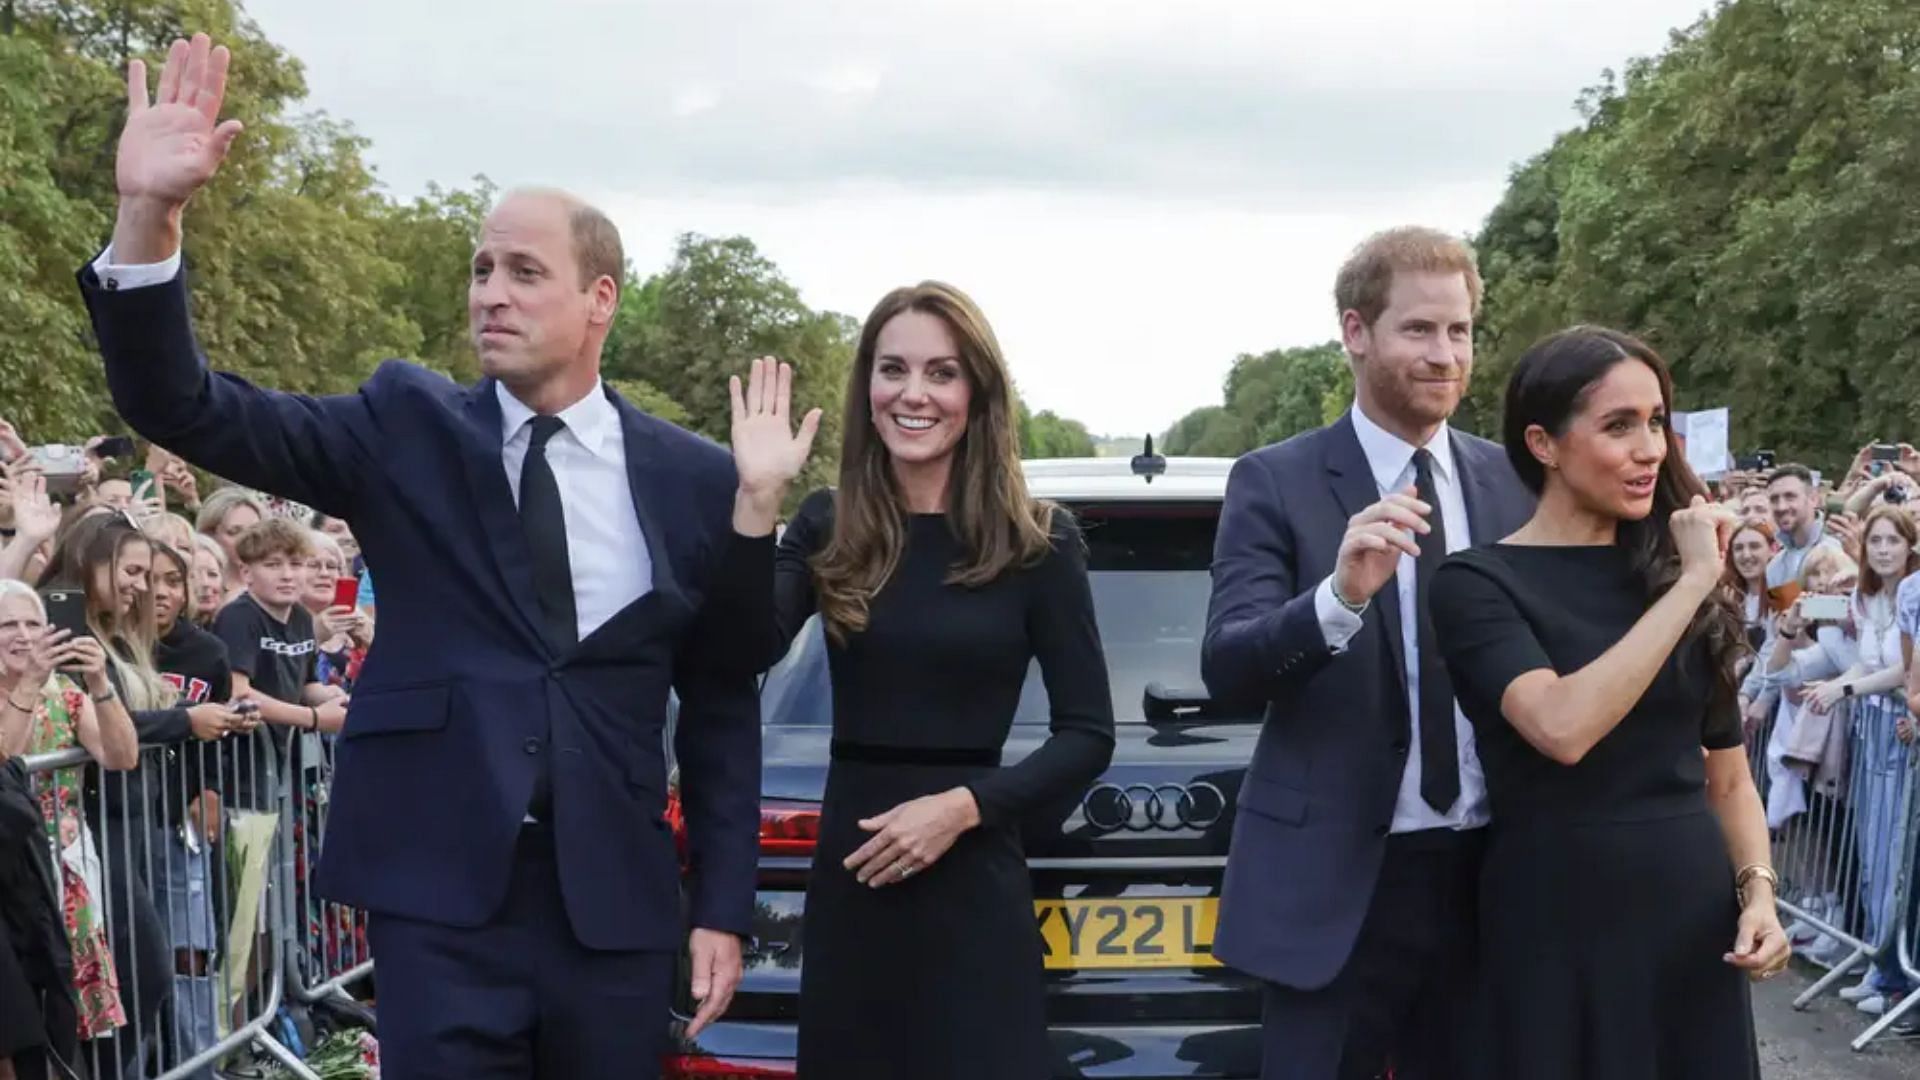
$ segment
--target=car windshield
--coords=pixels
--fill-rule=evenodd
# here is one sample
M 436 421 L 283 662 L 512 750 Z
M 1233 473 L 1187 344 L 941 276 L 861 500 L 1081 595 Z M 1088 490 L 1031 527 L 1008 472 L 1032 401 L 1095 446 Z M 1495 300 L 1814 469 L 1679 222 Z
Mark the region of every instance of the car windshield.
M 1107 661 L 1117 721 L 1144 722 L 1147 688 L 1154 684 L 1162 695 L 1185 697 L 1204 694 L 1199 665 L 1210 587 L 1210 563 L 1219 506 L 1217 502 L 1074 505 L 1081 521 L 1088 548 L 1089 583 Z M 831 725 L 831 692 L 824 637 L 816 618 L 804 629 L 786 658 L 770 672 L 762 698 L 764 720 L 772 725 Z M 1030 668 L 1015 717 L 1017 723 L 1047 724 L 1049 707 L 1037 663 Z

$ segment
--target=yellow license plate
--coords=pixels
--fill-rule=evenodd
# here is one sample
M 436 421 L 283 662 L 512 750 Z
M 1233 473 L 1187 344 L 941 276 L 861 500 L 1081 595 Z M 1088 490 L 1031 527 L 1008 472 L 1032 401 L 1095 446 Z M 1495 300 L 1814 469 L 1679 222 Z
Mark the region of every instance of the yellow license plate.
M 1211 952 L 1217 915 L 1217 897 L 1171 899 L 1035 900 L 1036 915 L 1044 944 L 1044 967 L 1051 970 L 1219 967 Z

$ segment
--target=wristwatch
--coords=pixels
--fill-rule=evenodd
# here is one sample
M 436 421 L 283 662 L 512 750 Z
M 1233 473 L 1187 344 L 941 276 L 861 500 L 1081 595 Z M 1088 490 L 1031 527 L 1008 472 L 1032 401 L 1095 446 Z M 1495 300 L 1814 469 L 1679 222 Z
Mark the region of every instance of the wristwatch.
M 1843 683 L 1842 688 L 1842 693 L 1844 698 L 1852 698 L 1855 694 L 1855 688 L 1853 684 L 1849 683 Z

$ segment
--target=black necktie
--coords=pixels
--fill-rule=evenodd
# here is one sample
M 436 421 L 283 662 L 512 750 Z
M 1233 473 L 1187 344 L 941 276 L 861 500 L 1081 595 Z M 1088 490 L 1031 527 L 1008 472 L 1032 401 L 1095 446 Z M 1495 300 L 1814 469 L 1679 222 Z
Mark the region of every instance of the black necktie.
M 546 448 L 552 437 L 566 426 L 558 417 L 536 416 L 531 423 L 531 438 L 521 472 L 519 491 L 519 514 L 532 561 L 535 588 L 544 617 L 546 634 L 556 651 L 565 652 L 577 644 L 578 634 L 575 600 L 561 496 L 555 476 L 546 456 Z M 551 821 L 550 738 L 548 753 L 541 756 L 528 812 L 538 820 Z
M 1421 795 L 1431 808 L 1444 815 L 1452 808 L 1460 792 L 1453 700 L 1450 684 L 1440 653 L 1429 609 L 1428 586 L 1447 553 L 1445 521 L 1433 476 L 1431 453 L 1423 448 L 1414 453 L 1417 497 L 1433 509 L 1428 519 L 1432 531 L 1419 539 L 1420 553 L 1416 565 L 1417 644 L 1420 688 L 1417 714 L 1422 758 Z

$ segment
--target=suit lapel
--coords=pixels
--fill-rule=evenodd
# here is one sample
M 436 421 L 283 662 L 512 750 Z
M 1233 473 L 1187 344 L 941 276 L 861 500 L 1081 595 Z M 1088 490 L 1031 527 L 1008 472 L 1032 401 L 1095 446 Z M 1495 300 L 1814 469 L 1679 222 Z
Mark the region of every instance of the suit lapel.
M 606 391 L 620 417 L 629 485 L 635 511 L 646 542 L 652 570 L 652 591 L 667 594 L 678 593 L 678 583 L 666 538 L 665 525 L 670 509 L 665 504 L 668 496 L 660 490 L 660 480 L 665 464 L 657 437 L 650 425 L 655 422 L 625 401 L 608 385 Z
M 1344 415 L 1330 427 L 1326 463 L 1329 481 L 1336 499 L 1349 519 L 1380 499 L 1379 489 L 1349 415 Z M 1405 656 L 1397 582 L 1391 580 L 1373 598 L 1371 612 L 1374 616 L 1366 620 L 1367 629 L 1384 637 L 1387 648 L 1393 659 L 1392 668 L 1396 683 L 1402 688 L 1401 701 L 1405 700 L 1406 681 Z
M 1474 546 L 1484 546 L 1498 542 L 1510 531 L 1503 519 L 1498 492 L 1488 480 L 1499 462 L 1489 460 L 1490 454 L 1484 446 L 1456 436 L 1453 443 L 1455 463 L 1461 474 L 1461 493 L 1466 507 L 1471 541 Z
M 502 416 L 493 379 L 485 379 L 470 390 L 465 412 L 473 436 L 459 441 L 461 461 L 473 497 L 472 503 L 480 524 L 480 546 L 489 553 L 503 587 L 499 593 L 505 607 L 515 614 L 531 638 L 540 642 L 543 649 L 552 649 L 542 630 L 544 620 L 533 587 L 531 560 L 501 456 L 503 447 Z

